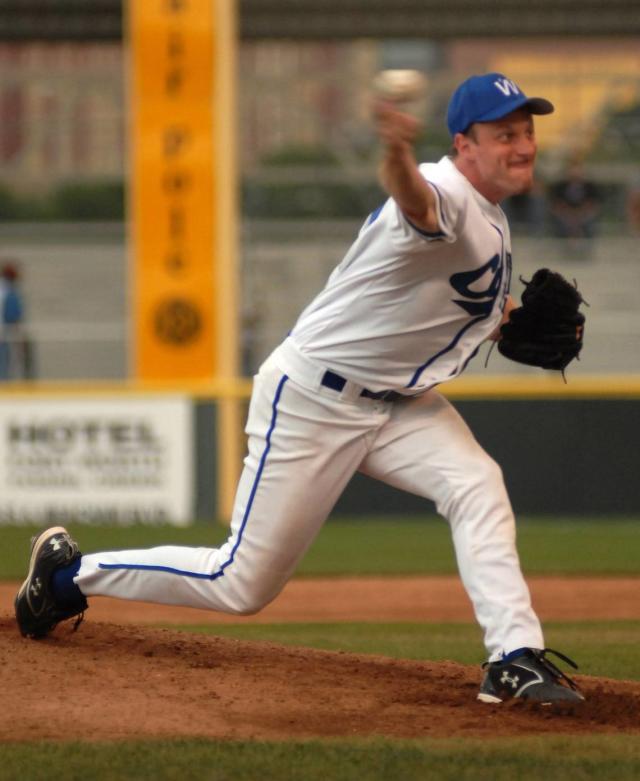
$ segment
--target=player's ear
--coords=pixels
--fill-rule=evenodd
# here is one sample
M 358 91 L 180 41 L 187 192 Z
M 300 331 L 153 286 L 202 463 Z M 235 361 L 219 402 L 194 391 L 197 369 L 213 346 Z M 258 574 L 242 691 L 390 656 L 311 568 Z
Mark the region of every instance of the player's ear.
M 453 139 L 453 146 L 456 151 L 457 155 L 463 157 L 467 155 L 470 149 L 473 138 L 470 134 L 456 133 Z

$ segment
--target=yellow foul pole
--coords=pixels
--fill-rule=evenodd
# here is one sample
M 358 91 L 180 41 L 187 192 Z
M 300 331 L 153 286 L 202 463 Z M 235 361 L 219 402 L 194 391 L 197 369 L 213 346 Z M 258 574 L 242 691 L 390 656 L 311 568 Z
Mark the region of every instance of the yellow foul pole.
M 217 223 L 219 227 L 218 250 L 221 260 L 216 267 L 218 353 L 219 359 L 219 376 L 232 379 L 239 375 L 239 347 L 238 324 L 239 301 L 238 286 L 238 244 L 239 220 L 237 158 L 237 120 L 236 73 L 238 29 L 237 22 L 237 0 L 214 0 L 217 8 L 217 45 L 215 90 L 218 120 L 215 129 L 218 194 L 214 202 Z M 230 519 L 239 474 L 242 451 L 240 402 L 238 398 L 226 397 L 218 401 L 218 516 L 226 520 Z

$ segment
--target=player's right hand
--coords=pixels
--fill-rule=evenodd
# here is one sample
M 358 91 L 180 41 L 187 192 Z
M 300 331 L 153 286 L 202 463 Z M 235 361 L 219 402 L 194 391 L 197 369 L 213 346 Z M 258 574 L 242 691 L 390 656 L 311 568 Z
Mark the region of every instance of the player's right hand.
M 401 104 L 382 99 L 376 99 L 373 105 L 373 114 L 378 136 L 382 144 L 388 147 L 399 147 L 412 146 L 422 129 L 422 124 L 415 116 L 402 110 Z

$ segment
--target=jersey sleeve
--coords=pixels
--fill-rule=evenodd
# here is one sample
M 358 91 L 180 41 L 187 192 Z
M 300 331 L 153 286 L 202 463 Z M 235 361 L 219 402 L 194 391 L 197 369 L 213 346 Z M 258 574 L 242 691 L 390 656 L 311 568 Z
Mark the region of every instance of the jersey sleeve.
M 438 177 L 433 175 L 435 166 L 424 164 L 418 168 L 435 196 L 438 221 L 438 230 L 434 232 L 428 232 L 413 224 L 394 202 L 395 218 L 392 223 L 392 236 L 394 243 L 408 250 L 412 244 L 421 251 L 425 251 L 425 244 L 442 242 L 453 243 L 456 239 L 456 230 L 459 220 L 460 212 L 464 204 L 465 192 L 458 192 L 446 182 L 438 181 Z

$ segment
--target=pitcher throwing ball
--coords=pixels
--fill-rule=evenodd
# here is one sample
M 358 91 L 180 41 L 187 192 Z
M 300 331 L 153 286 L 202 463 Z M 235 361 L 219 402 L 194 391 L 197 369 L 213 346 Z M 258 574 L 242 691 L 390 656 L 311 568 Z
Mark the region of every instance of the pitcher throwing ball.
M 452 95 L 447 120 L 452 139 L 452 153 L 437 163 L 417 165 L 412 149 L 420 124 L 396 102 L 380 100 L 374 109 L 382 151 L 380 180 L 389 198 L 366 219 L 357 237 L 321 291 L 300 316 L 290 334 L 263 364 L 255 380 L 247 424 L 248 452 L 237 492 L 229 540 L 218 549 L 171 546 L 83 555 L 63 527 L 48 529 L 33 540 L 29 573 L 15 601 L 20 632 L 29 637 L 44 637 L 59 621 L 81 614 L 91 596 L 98 595 L 210 609 L 235 614 L 253 614 L 274 599 L 288 581 L 353 474 L 358 471 L 431 500 L 450 525 L 460 574 L 483 632 L 488 657 L 478 699 L 495 704 L 512 697 L 545 702 L 583 700 L 575 684 L 548 659 L 542 631 L 520 568 L 515 541 L 515 521 L 499 467 L 478 444 L 462 418 L 435 388 L 459 375 L 486 340 L 500 340 L 504 329 L 512 357 L 562 370 L 580 351 L 584 318 L 578 311 L 580 293 L 555 273 L 543 269 L 531 281 L 518 308 L 510 298 L 511 248 L 509 228 L 499 201 L 531 188 L 536 154 L 534 116 L 552 113 L 553 105 L 543 98 L 529 98 L 504 75 L 493 73 L 468 78 Z

